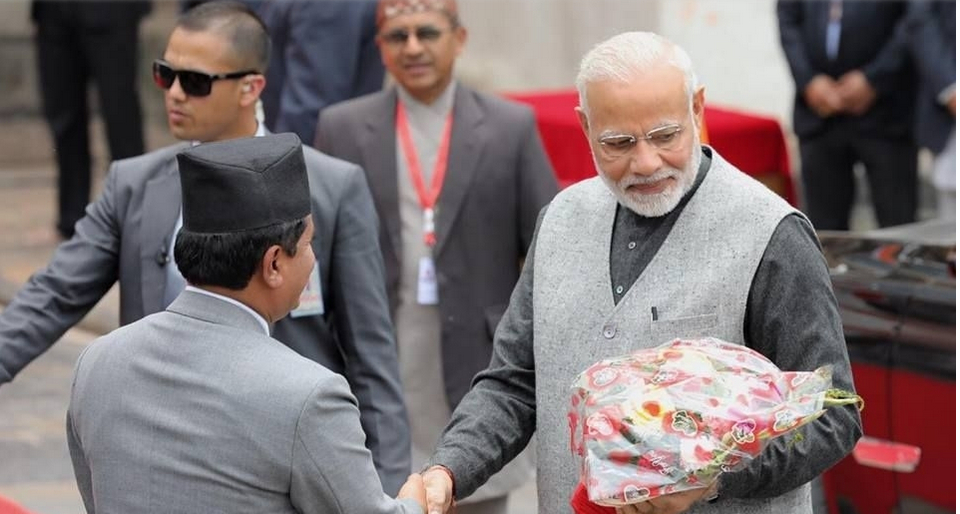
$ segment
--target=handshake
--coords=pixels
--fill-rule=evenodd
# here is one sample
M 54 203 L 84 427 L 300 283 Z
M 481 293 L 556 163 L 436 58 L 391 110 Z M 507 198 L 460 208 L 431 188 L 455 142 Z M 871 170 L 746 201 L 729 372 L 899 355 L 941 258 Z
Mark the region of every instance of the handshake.
M 433 466 L 421 474 L 411 474 L 398 493 L 397 499 L 411 499 L 416 501 L 426 514 L 445 514 L 452 512 L 453 500 L 453 483 L 452 474 L 445 468 L 441 466 Z

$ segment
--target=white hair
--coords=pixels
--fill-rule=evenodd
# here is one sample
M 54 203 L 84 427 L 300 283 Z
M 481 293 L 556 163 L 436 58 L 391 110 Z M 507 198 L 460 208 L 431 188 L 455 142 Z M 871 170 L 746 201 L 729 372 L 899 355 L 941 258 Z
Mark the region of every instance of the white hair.
M 698 83 L 691 59 L 683 49 L 662 36 L 649 32 L 626 32 L 613 37 L 597 45 L 582 58 L 576 81 L 580 105 L 584 113 L 589 113 L 586 98 L 586 88 L 589 83 L 613 80 L 625 82 L 635 79 L 637 74 L 647 71 L 659 65 L 668 64 L 681 71 L 684 77 L 685 92 L 692 108 L 692 102 Z

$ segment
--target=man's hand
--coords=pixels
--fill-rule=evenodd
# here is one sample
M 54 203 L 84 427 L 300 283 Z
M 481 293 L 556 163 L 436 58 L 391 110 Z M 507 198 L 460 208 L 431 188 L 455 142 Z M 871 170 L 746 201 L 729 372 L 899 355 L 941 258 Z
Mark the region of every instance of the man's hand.
M 818 74 L 810 81 L 803 92 L 804 98 L 808 106 L 822 118 L 826 118 L 834 115 L 841 111 L 843 104 L 839 91 L 839 87 L 837 82 L 827 75 L 823 74 Z
M 426 492 L 424 486 L 424 481 L 420 474 L 411 474 L 401 488 L 397 496 L 397 499 L 413 499 L 420 505 L 425 513 L 427 510 L 427 505 Z
M 453 483 L 448 471 L 439 466 L 433 466 L 426 471 L 423 475 L 423 481 L 426 491 L 426 510 L 427 514 L 446 514 L 453 503 Z
M 713 494 L 718 486 L 718 482 L 715 481 L 710 487 L 694 489 L 657 497 L 640 503 L 623 506 L 617 508 L 617 514 L 678 514 L 688 511 L 690 507 Z
M 838 82 L 839 91 L 843 105 L 843 111 L 858 116 L 864 114 L 873 104 L 877 97 L 876 91 L 861 70 L 853 70 L 843 75 Z
M 956 91 L 951 95 L 946 104 L 946 107 L 949 113 L 955 118 L 956 102 Z

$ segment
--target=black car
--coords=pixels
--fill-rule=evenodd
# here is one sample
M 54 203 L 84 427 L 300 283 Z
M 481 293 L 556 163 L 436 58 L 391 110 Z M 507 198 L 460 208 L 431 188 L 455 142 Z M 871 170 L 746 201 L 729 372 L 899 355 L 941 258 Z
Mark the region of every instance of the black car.
M 829 511 L 833 514 L 872 514 L 877 513 L 926 514 L 955 512 L 956 496 L 955 472 L 956 468 L 955 424 L 956 392 L 956 227 L 954 221 L 933 221 L 867 232 L 823 232 L 819 234 L 841 311 L 856 387 L 867 403 L 863 415 L 865 437 L 853 454 L 824 475 L 823 483 Z

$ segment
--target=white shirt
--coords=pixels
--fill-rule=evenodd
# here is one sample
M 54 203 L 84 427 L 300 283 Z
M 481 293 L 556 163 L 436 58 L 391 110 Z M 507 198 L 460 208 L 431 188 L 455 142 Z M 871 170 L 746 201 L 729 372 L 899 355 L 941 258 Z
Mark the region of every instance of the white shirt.
M 244 310 L 254 317 L 261 326 L 265 335 L 270 335 L 269 326 L 265 318 L 248 306 L 232 298 L 216 293 L 190 285 L 187 285 L 185 290 L 209 296 L 226 302 L 236 306 Z

